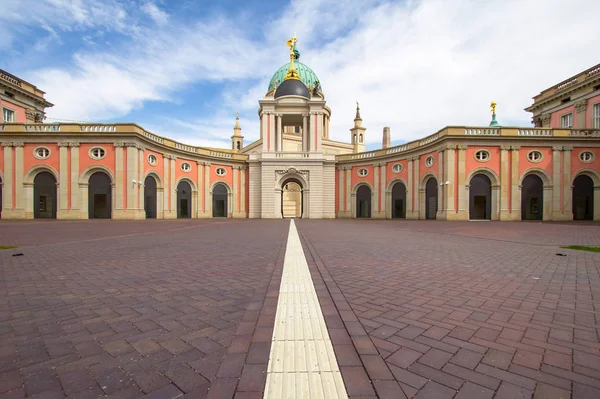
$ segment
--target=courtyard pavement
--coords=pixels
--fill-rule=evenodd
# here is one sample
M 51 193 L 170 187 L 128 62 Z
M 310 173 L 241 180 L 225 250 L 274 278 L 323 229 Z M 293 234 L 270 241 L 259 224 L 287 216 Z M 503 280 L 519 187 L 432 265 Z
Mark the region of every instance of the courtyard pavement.
M 0 398 L 137 398 L 263 398 L 290 221 L 273 220 L 177 220 L 173 221 L 0 221 L 0 245 L 17 245 L 21 248 L 0 251 Z M 559 249 L 558 244 L 600 245 L 600 226 L 589 224 L 342 220 L 326 221 L 298 220 L 296 225 L 345 387 L 350 398 L 600 398 L 600 344 L 596 316 L 600 302 L 600 254 Z

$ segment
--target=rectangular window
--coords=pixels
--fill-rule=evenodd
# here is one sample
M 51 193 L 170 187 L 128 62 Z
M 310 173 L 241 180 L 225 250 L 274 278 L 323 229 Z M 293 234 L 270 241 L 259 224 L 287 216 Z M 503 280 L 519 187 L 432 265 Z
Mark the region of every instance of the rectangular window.
M 600 103 L 593 105 L 593 127 L 597 129 L 600 129 Z
M 561 128 L 572 128 L 572 113 L 571 113 L 561 116 Z
M 15 121 L 15 112 L 12 110 L 5 108 L 3 108 L 3 123 L 11 123 Z

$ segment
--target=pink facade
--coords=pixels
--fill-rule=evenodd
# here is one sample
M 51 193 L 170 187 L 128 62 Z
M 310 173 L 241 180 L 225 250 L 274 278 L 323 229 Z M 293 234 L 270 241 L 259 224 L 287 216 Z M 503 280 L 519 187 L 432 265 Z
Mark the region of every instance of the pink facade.
M 2 108 L 6 108 L 11 110 L 15 112 L 15 119 L 12 123 L 26 123 L 27 121 L 26 116 L 26 112 L 24 107 L 11 102 L 0 99 L 0 110 L 1 112 Z M 4 121 L 0 120 L 0 124 Z

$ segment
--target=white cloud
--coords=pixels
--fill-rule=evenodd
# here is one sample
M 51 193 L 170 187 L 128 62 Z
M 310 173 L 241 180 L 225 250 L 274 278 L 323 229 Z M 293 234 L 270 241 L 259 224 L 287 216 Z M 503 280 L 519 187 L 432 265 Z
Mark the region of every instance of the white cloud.
M 153 19 L 156 24 L 161 25 L 167 23 L 169 18 L 169 14 L 159 9 L 155 4 L 151 2 L 147 2 L 142 5 L 141 9 Z
M 148 27 L 135 25 L 129 42 L 99 50 L 95 47 L 75 55 L 72 63 L 60 68 L 38 70 L 30 79 L 47 92 L 47 98 L 57 105 L 49 110 L 49 116 L 80 120 L 100 120 L 125 116 L 148 101 L 169 101 L 180 90 L 198 82 L 225 82 L 219 102 L 210 106 L 222 111 L 215 116 L 201 120 L 193 116 L 188 121 L 192 126 L 160 124 L 155 133 L 193 144 L 205 141 L 226 143 L 232 131 L 234 111 L 242 111 L 245 142 L 258 137 L 257 101 L 263 96 L 272 73 L 287 60 L 285 42 L 296 28 L 303 62 L 312 67 L 319 77 L 333 114 L 331 134 L 334 139 L 348 141 L 355 110 L 355 101 L 359 100 L 368 143 L 381 143 L 382 126 L 392 126 L 392 140 L 411 140 L 430 134 L 447 125 L 487 125 L 490 119 L 489 102 L 496 100 L 500 124 L 511 122 L 529 126 L 530 116 L 523 110 L 540 91 L 598 62 L 594 49 L 600 29 L 595 17 L 600 13 L 600 3 L 593 0 L 571 0 L 569 10 L 586 10 L 577 14 L 577 22 L 564 27 L 565 3 L 559 0 L 491 0 L 484 2 L 472 0 L 429 0 L 404 2 L 308 0 L 292 2 L 279 17 L 264 22 L 262 34 L 247 35 L 248 27 L 233 17 L 212 17 L 195 25 L 177 24 L 175 15 L 166 16 L 170 23 Z M 116 29 L 135 18 L 121 2 L 95 0 L 47 0 L 41 8 L 51 11 L 45 19 L 40 11 L 33 14 L 40 20 L 68 15 L 71 22 L 52 24 L 54 29 L 77 29 L 91 23 Z M 8 2 L 8 14 L 13 15 L 20 0 L 3 0 Z M 104 2 L 110 7 L 98 9 Z

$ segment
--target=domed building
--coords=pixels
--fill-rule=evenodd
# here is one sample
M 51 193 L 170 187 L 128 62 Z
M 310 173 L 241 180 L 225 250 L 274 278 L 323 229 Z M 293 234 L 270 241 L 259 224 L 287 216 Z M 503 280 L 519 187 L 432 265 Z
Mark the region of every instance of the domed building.
M 600 64 L 588 69 L 541 92 L 527 110 L 533 113 L 534 127 L 504 127 L 497 119 L 495 102 L 491 103 L 492 117 L 489 126 L 448 126 L 419 140 L 392 146 L 390 127 L 383 128 L 382 149 L 365 152 L 366 132 L 358 104 L 353 124 L 349 123 L 348 143 L 330 140 L 330 110 L 320 81 L 311 68 L 301 62 L 295 36 L 287 42 L 290 60 L 275 72 L 262 99 L 258 100 L 259 139 L 245 146 L 239 119 L 235 120 L 230 150 L 186 145 L 148 131 L 135 124 L 43 123 L 46 108 L 52 106 L 37 87 L 0 69 L 0 106 L 3 118 L 0 124 L 0 217 L 6 219 L 52 218 L 65 219 L 109 218 L 120 219 L 233 217 L 238 218 L 351 218 L 467 220 L 600 220 Z

